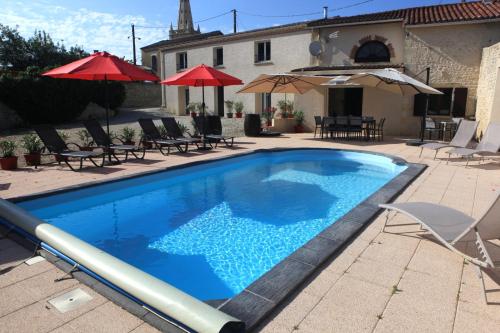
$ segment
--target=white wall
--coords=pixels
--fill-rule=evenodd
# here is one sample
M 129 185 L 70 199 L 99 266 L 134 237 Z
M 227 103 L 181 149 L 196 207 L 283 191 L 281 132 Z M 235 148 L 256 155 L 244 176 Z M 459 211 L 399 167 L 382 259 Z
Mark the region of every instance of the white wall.
M 176 53 L 186 51 L 188 55 L 188 68 L 192 67 L 202 63 L 213 66 L 213 48 L 222 46 L 224 51 L 224 66 L 218 69 L 242 80 L 246 84 L 261 74 L 287 72 L 293 69 L 308 66 L 310 62 L 310 56 L 308 50 L 308 46 L 311 40 L 311 31 L 306 31 L 270 36 L 271 44 L 271 62 L 264 64 L 254 64 L 254 45 L 256 40 L 252 39 L 214 44 L 208 47 L 197 47 L 186 50 L 178 50 L 165 54 L 165 77 L 176 74 Z M 255 112 L 257 101 L 255 94 L 235 94 L 242 86 L 230 86 L 225 88 L 225 100 L 243 101 L 245 108 L 244 112 L 251 113 Z M 183 115 L 184 110 L 179 110 L 178 95 L 177 87 L 164 87 L 167 110 Z M 215 88 L 209 86 L 205 91 L 205 100 L 207 107 L 212 112 L 215 108 Z M 201 88 L 190 87 L 190 102 L 201 102 Z M 278 100 L 284 98 L 279 94 L 273 94 L 272 99 L 273 106 Z

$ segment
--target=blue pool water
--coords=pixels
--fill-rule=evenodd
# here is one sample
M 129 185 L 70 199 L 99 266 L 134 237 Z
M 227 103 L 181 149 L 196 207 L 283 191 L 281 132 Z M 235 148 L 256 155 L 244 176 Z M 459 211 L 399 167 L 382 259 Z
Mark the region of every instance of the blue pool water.
M 20 203 L 20 205 L 40 218 L 153 275 L 202 300 L 229 298 L 238 293 L 278 263 L 404 170 L 407 166 L 394 164 L 389 158 L 370 154 L 329 150 L 303 150 L 254 154 L 155 174 L 99 186 L 59 194 Z

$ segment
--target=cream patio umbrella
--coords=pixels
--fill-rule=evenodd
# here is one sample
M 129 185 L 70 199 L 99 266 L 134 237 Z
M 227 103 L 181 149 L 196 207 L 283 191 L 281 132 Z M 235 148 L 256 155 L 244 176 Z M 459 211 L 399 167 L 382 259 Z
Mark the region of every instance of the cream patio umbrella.
M 428 94 L 443 94 L 442 92 L 429 86 L 417 80 L 394 69 L 388 68 L 385 69 L 375 70 L 371 72 L 356 74 L 351 76 L 345 83 L 352 83 L 367 87 L 372 87 L 405 96 L 411 96 L 422 93 L 427 95 L 425 110 L 422 116 L 421 124 L 421 140 L 413 144 L 423 144 L 424 140 L 425 121 L 426 121 L 428 105 Z
M 387 68 L 385 69 L 375 70 L 371 72 L 362 73 L 353 75 L 345 82 L 348 83 L 355 83 L 363 86 L 372 87 L 380 89 L 398 94 L 407 96 L 410 95 L 415 95 L 420 93 L 427 94 L 443 94 L 443 93 L 411 77 L 391 68 Z
M 285 93 L 285 104 L 287 101 L 287 93 L 303 94 L 317 86 L 328 81 L 331 78 L 327 77 L 306 75 L 299 75 L 283 73 L 278 74 L 262 74 L 239 90 L 237 93 Z

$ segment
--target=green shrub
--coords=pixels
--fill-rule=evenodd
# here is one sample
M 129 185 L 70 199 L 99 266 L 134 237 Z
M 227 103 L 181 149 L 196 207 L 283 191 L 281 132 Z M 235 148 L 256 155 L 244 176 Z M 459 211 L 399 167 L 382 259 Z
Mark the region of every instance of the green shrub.
M 76 119 L 85 109 L 89 103 L 93 102 L 105 108 L 105 94 L 104 83 L 95 81 L 74 80 L 66 79 L 57 79 L 42 77 L 32 77 L 29 73 L 37 72 L 33 67 L 29 71 L 18 77 L 13 77 L 9 75 L 0 76 L 0 100 L 15 111 L 26 123 L 62 123 Z M 125 88 L 120 82 L 109 82 L 109 88 L 110 108 L 117 108 L 122 104 L 125 98 Z
M 177 122 L 178 126 L 180 130 L 183 135 L 187 132 L 188 132 L 188 127 L 184 124 L 178 121 Z
M 41 141 L 37 135 L 35 134 L 27 134 L 23 136 L 22 141 L 22 145 L 28 154 L 33 154 L 40 153 L 43 147 L 43 145 Z
M 134 129 L 129 127 L 124 127 L 121 131 L 121 137 L 124 142 L 131 142 L 134 140 L 135 136 L 136 133 Z
M 164 138 L 168 136 L 168 133 L 165 126 L 164 125 L 160 125 L 158 126 L 157 127 L 159 132 L 162 138 L 163 136 Z
M 77 132 L 77 134 L 80 140 L 84 147 L 88 147 L 92 145 L 93 139 L 91 135 L 87 130 L 83 129 Z
M 15 148 L 16 150 L 16 145 L 14 141 L 7 140 L 5 141 L 0 141 L 0 157 L 11 157 L 15 156 L 14 154 Z

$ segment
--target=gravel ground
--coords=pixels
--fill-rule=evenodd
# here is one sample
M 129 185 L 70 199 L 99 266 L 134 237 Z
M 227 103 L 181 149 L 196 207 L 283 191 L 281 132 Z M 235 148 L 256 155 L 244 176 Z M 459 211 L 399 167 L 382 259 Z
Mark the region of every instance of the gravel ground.
M 155 123 L 158 125 L 162 124 L 159 118 L 172 115 L 158 108 L 151 109 L 128 109 L 120 110 L 117 116 L 110 120 L 110 130 L 114 133 L 119 134 L 124 127 L 129 127 L 135 129 L 136 135 L 136 141 L 139 141 L 139 136 L 141 131 L 137 119 L 142 118 L 151 118 L 156 119 Z M 22 168 L 26 166 L 23 156 L 25 152 L 21 144 L 23 136 L 28 133 L 34 133 L 30 128 L 20 128 L 14 130 L 4 131 L 0 132 L 0 141 L 7 140 L 12 140 L 17 143 L 16 156 L 21 156 L 18 160 L 18 166 Z M 82 145 L 82 141 L 79 139 L 78 132 L 83 129 L 83 125 L 79 121 L 65 124 L 53 125 L 57 130 L 63 132 L 69 136 L 66 141 Z M 222 118 L 223 130 L 223 134 L 237 137 L 243 135 L 243 119 L 232 119 Z M 177 121 L 187 126 L 189 131 L 193 134 L 193 127 L 191 123 L 192 119 L 188 116 L 176 116 Z M 42 163 L 46 163 L 54 160 L 50 155 L 42 158 Z M 101 125 L 105 126 L 105 121 L 101 119 Z

